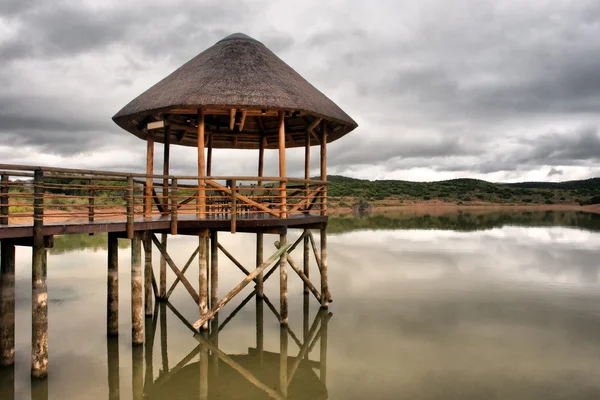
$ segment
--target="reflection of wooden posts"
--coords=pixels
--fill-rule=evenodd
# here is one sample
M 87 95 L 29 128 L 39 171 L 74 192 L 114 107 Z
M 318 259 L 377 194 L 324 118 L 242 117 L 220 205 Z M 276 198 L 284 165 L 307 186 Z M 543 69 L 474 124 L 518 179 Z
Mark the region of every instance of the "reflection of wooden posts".
M 0 372 L 0 388 L 2 388 L 2 400 L 15 400 L 15 369 L 14 365 L 4 367 Z
M 141 256 L 141 232 L 136 232 L 133 239 L 131 241 L 131 306 L 132 342 L 133 346 L 142 344 L 144 340 L 143 313 L 143 309 L 142 305 L 143 301 L 142 290 L 142 279 Z
M 210 323 L 210 340 L 214 345 L 218 347 L 219 341 L 219 317 L 217 313 Z M 213 377 L 218 377 L 219 373 L 219 360 L 218 355 L 211 351 L 210 356 L 210 363 Z
M 120 383 L 119 374 L 119 342 L 117 337 L 111 337 L 107 339 L 107 354 L 108 374 L 108 378 L 109 400 L 118 400 L 120 397 L 119 387 Z
M 264 253 L 263 255 L 264 233 L 256 233 L 256 269 L 263 263 Z M 264 275 L 262 271 L 261 273 L 257 275 L 256 288 L 256 293 L 258 298 L 262 298 L 264 294 Z
M 310 255 L 310 247 L 308 231 L 307 229 L 304 230 L 303 247 L 303 272 L 307 279 L 310 279 L 309 269 Z M 305 282 L 303 285 L 303 292 L 308 295 L 309 291 L 308 285 Z
M 200 319 L 207 315 L 208 311 L 208 255 L 208 230 L 204 229 L 199 236 L 199 311 Z M 199 329 L 208 330 L 208 320 L 206 320 Z
M 169 182 L 168 178 L 170 167 L 170 126 L 166 125 L 164 128 L 164 148 L 163 171 L 163 178 L 162 201 L 164 210 L 168 210 L 168 202 Z
M 48 379 L 36 379 L 31 381 L 31 400 L 48 400 Z
M 279 112 L 278 114 L 279 136 L 278 134 L 279 157 L 279 164 L 280 184 L 279 188 L 280 196 L 280 218 L 286 218 L 286 212 L 287 208 L 286 201 L 286 164 L 285 141 L 285 131 L 284 112 Z
M 167 295 L 166 286 L 166 260 L 163 254 L 161 252 L 160 261 L 160 278 L 159 276 L 160 282 L 160 298 L 165 300 Z M 161 243 L 166 252 L 168 244 L 167 242 L 168 236 L 164 232 L 161 236 Z
M 144 350 L 145 366 L 144 389 L 143 389 L 145 397 L 148 397 L 152 389 L 154 372 L 153 371 L 153 352 L 155 332 L 156 326 L 155 324 L 156 318 L 148 317 L 145 320 L 145 333 Z
M 256 347 L 259 354 L 259 364 L 262 369 L 264 362 L 264 300 L 257 296 L 256 299 Z
M 201 346 L 199 360 L 199 369 L 200 373 L 199 386 L 199 400 L 207 400 L 208 398 L 208 348 L 201 343 Z M 206 339 L 206 331 L 200 334 Z
M 177 178 L 171 178 L 171 190 L 170 199 L 171 207 L 170 205 L 171 215 L 171 235 L 178 235 L 178 185 Z
M 287 328 L 282 326 L 280 329 L 280 352 L 279 381 L 279 388 L 281 393 L 283 397 L 287 397 L 288 391 L 288 332 Z
M 200 108 L 197 115 L 197 126 L 198 124 L 197 135 L 198 166 L 197 173 L 199 178 L 198 181 L 198 206 L 197 215 L 203 219 L 206 217 L 206 196 L 205 187 L 206 183 L 204 178 L 206 173 L 205 168 L 204 148 L 205 144 L 205 117 L 204 110 Z
M 133 239 L 134 235 L 134 185 L 133 176 L 127 176 L 127 187 L 126 191 L 127 207 L 127 214 L 126 218 L 127 222 L 127 239 Z
M 309 313 L 310 315 L 309 297 L 308 293 L 304 293 L 303 298 L 303 342 L 306 343 L 310 341 L 311 340 L 309 336 Z M 304 358 L 308 360 L 308 353 L 307 351 Z
M 143 373 L 144 367 L 143 362 L 144 358 L 143 347 L 141 346 L 132 346 L 132 396 L 133 400 L 143 400 L 143 389 L 144 377 Z
M 327 160 L 326 162 L 327 154 L 327 122 L 323 120 L 322 125 L 322 133 L 320 151 L 321 162 L 320 163 L 320 177 L 321 181 L 327 181 Z M 327 185 L 325 185 L 322 190 L 321 199 L 321 215 L 327 215 Z
M 280 318 L 281 316 L 280 324 L 288 324 L 288 298 L 287 275 L 287 254 L 288 254 L 287 250 L 282 253 L 279 261 L 280 275 Z M 287 241 L 287 230 L 284 229 L 280 235 L 280 246 L 284 246 Z
M 328 307 L 330 299 L 328 284 L 327 258 L 327 232 L 326 228 L 322 228 L 320 234 L 321 256 L 320 264 L 321 286 L 321 307 Z
M 210 294 L 210 308 L 214 307 L 218 301 L 218 289 L 219 285 L 218 278 L 219 280 L 218 270 L 219 266 L 218 263 L 218 232 L 214 229 L 210 234 L 210 246 L 211 244 L 210 253 L 211 258 L 210 269 L 210 283 L 211 287 Z
M 144 263 L 144 306 L 145 316 L 152 316 L 153 310 L 153 302 L 152 279 L 152 248 L 151 231 L 143 232 Z
M 231 182 L 231 233 L 236 233 L 236 228 L 237 208 L 237 183 L 235 179 L 234 178 Z
M 147 153 L 146 174 L 147 174 L 145 187 L 144 200 L 144 217 L 150 217 L 152 212 L 153 182 L 153 178 L 149 175 L 152 175 L 154 171 L 154 136 L 152 132 L 148 132 L 147 139 Z
M 0 367 L 13 365 L 15 353 L 15 246 L 7 240 L 0 241 Z
M 0 179 L 0 225 L 7 225 L 9 221 L 9 175 L 2 175 Z
M 34 210 L 33 233 L 32 268 L 32 333 L 31 376 L 41 378 L 47 376 L 48 350 L 47 290 L 46 280 L 47 272 L 47 253 L 44 246 L 43 228 L 44 208 L 44 200 L 43 171 L 39 169 L 34 172 Z
M 321 312 L 320 315 L 321 319 L 320 350 L 320 379 L 326 387 L 327 381 L 326 377 L 327 371 L 327 348 L 328 328 L 328 324 L 330 316 L 327 312 Z M 324 298 L 325 296 L 321 296 Z
M 107 335 L 109 336 L 118 335 L 118 315 L 119 311 L 118 308 L 118 236 L 114 233 L 108 233 L 108 260 L 107 283 Z
M 167 338 L 168 340 L 167 331 L 167 326 L 166 303 L 164 302 L 159 302 L 160 324 L 161 350 L 162 371 L 162 375 L 169 372 L 168 356 Z

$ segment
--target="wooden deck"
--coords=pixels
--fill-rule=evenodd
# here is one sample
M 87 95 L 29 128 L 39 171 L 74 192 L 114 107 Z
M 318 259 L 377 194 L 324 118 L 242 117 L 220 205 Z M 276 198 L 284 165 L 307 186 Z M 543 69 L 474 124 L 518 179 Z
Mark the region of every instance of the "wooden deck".
M 284 219 L 274 217 L 268 214 L 243 214 L 236 217 L 237 232 L 270 233 L 278 233 L 283 228 L 320 229 L 327 225 L 328 217 L 313 214 L 303 215 L 296 214 Z M 127 220 L 82 221 L 52 222 L 43 224 L 43 236 L 94 233 L 127 233 Z M 231 231 L 231 219 L 229 215 L 213 216 L 201 219 L 192 214 L 178 216 L 178 234 L 197 234 L 198 230 L 205 229 L 220 231 Z M 134 219 L 134 231 L 151 231 L 159 233 L 169 233 L 171 229 L 171 217 L 154 215 L 148 218 L 143 217 Z M 25 224 L 0 225 L 0 239 L 27 238 L 33 237 L 33 223 Z

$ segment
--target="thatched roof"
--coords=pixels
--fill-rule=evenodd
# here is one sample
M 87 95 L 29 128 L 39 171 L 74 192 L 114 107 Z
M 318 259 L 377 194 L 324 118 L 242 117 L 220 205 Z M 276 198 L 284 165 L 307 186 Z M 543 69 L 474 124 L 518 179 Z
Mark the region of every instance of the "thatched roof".
M 277 148 L 277 111 L 286 111 L 286 122 L 287 147 L 304 146 L 306 127 L 321 117 L 327 124 L 329 135 L 328 142 L 335 140 L 354 129 L 358 124 L 333 102 L 308 82 L 261 43 L 243 34 L 238 33 L 227 37 L 198 55 L 129 103 L 113 117 L 114 121 L 124 129 L 143 139 L 147 137 L 147 122 L 165 120 L 169 122 L 172 143 L 191 146 L 197 146 L 196 121 L 196 111 L 200 106 L 206 110 L 205 127 L 208 136 L 213 136 L 213 148 L 258 148 L 262 136 L 267 136 L 267 148 Z M 237 109 L 234 130 L 230 129 L 230 109 Z M 164 142 L 164 130 L 155 132 L 155 141 Z M 314 130 L 318 133 L 322 127 L 318 124 Z M 310 144 L 318 144 L 313 137 Z

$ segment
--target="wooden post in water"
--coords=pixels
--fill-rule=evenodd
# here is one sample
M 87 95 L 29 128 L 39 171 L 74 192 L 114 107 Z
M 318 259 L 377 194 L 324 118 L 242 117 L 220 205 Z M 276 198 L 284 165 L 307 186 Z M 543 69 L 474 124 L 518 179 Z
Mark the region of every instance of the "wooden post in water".
M 118 335 L 119 310 L 118 309 L 118 238 L 116 233 L 108 233 L 108 260 L 107 283 L 107 336 L 113 336 Z
M 0 225 L 8 225 L 9 219 L 9 175 L 2 175 L 0 179 Z
M 211 298 L 210 303 L 210 308 L 214 307 L 217 303 L 219 299 L 218 298 L 219 277 L 218 270 L 219 267 L 218 262 L 218 232 L 215 230 L 211 231 L 210 244 L 211 245 L 210 252 L 211 259 L 210 268 L 210 283 L 211 287 L 210 294 Z
M 147 176 L 146 181 L 144 197 L 144 215 L 146 218 L 150 217 L 152 212 L 153 194 L 153 177 Z M 154 135 L 152 132 L 148 132 L 147 139 L 147 153 L 146 174 L 148 175 L 152 175 L 154 171 Z
M 288 294 L 287 279 L 288 281 L 287 272 L 287 259 L 288 251 L 286 250 L 281 254 L 280 261 L 280 318 L 281 318 L 280 322 L 283 326 L 288 324 Z M 287 229 L 283 228 L 280 234 L 280 246 L 286 245 L 287 241 Z
M 107 339 L 108 385 L 109 393 L 108 400 L 119 400 L 120 396 L 119 385 L 120 385 L 119 372 L 119 342 L 117 337 L 111 337 Z
M 15 246 L 7 240 L 0 241 L 0 367 L 10 366 L 14 364 L 15 348 Z
M 208 288 L 208 243 L 207 245 L 208 237 L 208 230 L 205 229 L 200 232 L 199 239 L 199 310 L 200 318 L 204 317 L 208 312 L 208 303 L 209 299 Z M 208 321 L 207 321 L 199 328 L 202 330 L 208 330 Z
M 280 328 L 280 364 L 279 373 L 280 371 L 279 388 L 281 393 L 283 397 L 287 397 L 288 391 L 288 331 L 286 327 L 282 326 Z
M 256 269 L 263 263 L 264 259 L 264 252 L 263 254 L 264 246 L 264 233 L 256 233 Z M 262 299 L 264 295 L 264 275 L 261 271 L 261 273 L 257 275 L 256 290 L 256 294 L 259 299 Z
M 278 114 L 278 134 L 279 156 L 279 169 L 280 179 L 281 179 L 279 188 L 280 196 L 280 218 L 285 218 L 287 217 L 286 213 L 287 209 L 286 200 L 286 184 L 285 180 L 286 176 L 286 163 L 285 140 L 285 125 L 284 118 L 285 114 L 282 110 Z
M 134 235 L 134 200 L 134 183 L 133 176 L 128 176 L 127 179 L 126 200 L 127 198 L 127 214 L 126 218 L 127 226 L 126 224 L 127 236 L 128 239 L 133 239 Z
M 48 352 L 48 348 L 47 289 L 46 281 L 47 271 L 47 256 L 44 244 L 43 229 L 44 207 L 44 200 L 43 171 L 39 169 L 34 171 L 34 210 L 33 233 L 32 266 L 32 334 L 31 375 L 37 378 L 47 377 Z
M 131 305 L 132 343 L 134 346 L 143 344 L 144 338 L 143 313 L 142 277 L 141 256 L 141 232 L 135 232 L 133 239 L 131 241 Z
M 145 313 L 146 317 L 151 317 L 153 313 L 153 299 L 152 276 L 153 271 L 152 262 L 152 248 L 151 231 L 143 232 L 144 262 L 144 297 Z
M 327 232 L 326 227 L 321 228 L 320 235 L 321 257 L 321 266 L 320 270 L 321 280 L 321 307 L 328 307 L 330 299 L 329 296 L 328 280 L 327 261 Z
M 167 284 L 166 279 L 166 268 L 167 264 L 164 256 L 161 252 L 160 261 L 160 278 L 159 276 L 160 284 L 160 291 L 159 291 L 161 299 L 166 299 L 167 294 L 167 290 L 166 288 Z M 167 240 L 168 242 L 168 235 L 164 232 L 161 236 L 161 243 L 166 250 L 168 245 Z

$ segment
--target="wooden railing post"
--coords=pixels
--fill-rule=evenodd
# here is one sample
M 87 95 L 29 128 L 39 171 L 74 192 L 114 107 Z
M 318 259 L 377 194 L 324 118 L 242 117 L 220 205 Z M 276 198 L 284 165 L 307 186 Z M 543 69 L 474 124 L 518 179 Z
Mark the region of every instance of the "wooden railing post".
M 2 174 L 0 181 L 0 225 L 8 225 L 9 205 L 9 176 Z
M 95 198 L 94 200 L 95 195 L 95 191 L 93 187 L 92 186 L 93 182 L 92 180 L 88 180 L 88 185 L 90 186 L 89 190 L 88 205 L 88 222 L 93 222 L 94 220 L 94 212 Z
M 237 199 L 236 195 L 237 189 L 237 183 L 235 179 L 231 181 L 231 233 L 235 233 L 236 231 L 236 223 L 237 209 L 236 211 L 237 205 Z
M 177 216 L 178 208 L 178 187 L 177 178 L 172 177 L 171 182 L 171 191 L 170 195 L 171 209 L 170 208 L 171 216 L 171 235 L 177 235 L 178 227 L 178 219 L 177 221 L 178 215 Z
M 133 239 L 134 235 L 134 185 L 133 176 L 128 176 L 127 179 L 127 218 L 127 239 Z

